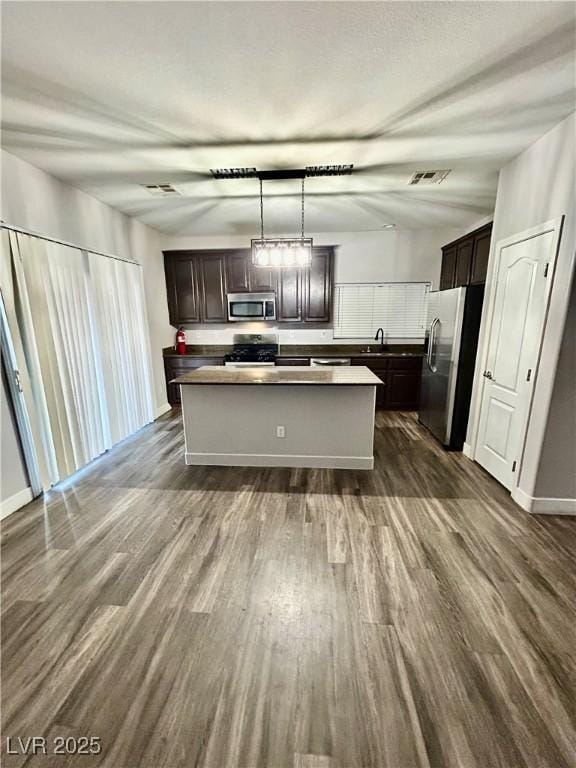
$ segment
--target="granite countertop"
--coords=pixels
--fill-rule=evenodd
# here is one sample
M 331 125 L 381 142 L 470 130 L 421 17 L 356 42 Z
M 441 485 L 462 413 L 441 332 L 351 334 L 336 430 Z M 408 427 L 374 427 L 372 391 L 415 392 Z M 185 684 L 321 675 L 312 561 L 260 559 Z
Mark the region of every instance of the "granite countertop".
M 190 384 L 197 385 L 300 385 L 375 386 L 382 383 L 380 379 L 365 366 L 347 366 L 324 368 L 311 368 L 307 366 L 292 366 L 288 368 L 268 367 L 248 367 L 238 368 L 218 366 L 204 366 L 174 379 L 171 383 L 186 385 Z
M 284 344 L 280 345 L 277 357 L 283 358 L 290 357 L 389 357 L 393 356 L 414 357 L 422 357 L 424 353 L 423 345 L 385 345 L 383 351 L 377 343 L 369 345 L 356 345 L 338 344 L 312 345 Z M 232 351 L 232 345 L 188 345 L 186 355 L 179 355 L 172 347 L 164 348 L 163 353 L 164 357 L 214 357 L 221 358 L 227 353 Z
M 179 358 L 192 357 L 224 357 L 225 354 L 233 350 L 233 345 L 187 345 L 187 351 L 185 355 L 180 354 L 172 347 L 163 348 L 163 357 L 175 357 Z
M 280 345 L 278 357 L 370 357 L 411 356 L 423 357 L 424 352 L 423 345 L 386 345 L 382 348 L 378 343 L 366 345 L 334 344 L 316 345 Z

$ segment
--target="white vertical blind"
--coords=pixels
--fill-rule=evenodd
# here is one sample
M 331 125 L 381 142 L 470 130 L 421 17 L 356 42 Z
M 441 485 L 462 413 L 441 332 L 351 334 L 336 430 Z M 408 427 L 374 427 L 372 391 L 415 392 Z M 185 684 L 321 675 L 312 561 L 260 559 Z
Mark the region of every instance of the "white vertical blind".
M 112 446 L 153 419 L 151 372 L 141 268 L 136 264 L 117 260 L 32 236 L 12 232 L 2 239 L 2 292 L 13 337 L 18 338 L 20 346 L 19 362 L 28 408 L 33 412 L 32 431 L 45 488 L 67 477 Z
M 103 384 L 109 417 L 109 427 L 112 444 L 118 442 L 153 419 L 150 361 L 146 333 L 142 332 L 146 325 L 141 270 L 137 265 L 105 258 L 93 253 L 89 253 L 91 284 L 94 296 L 95 317 L 102 360 Z
M 385 340 L 401 338 L 419 340 L 425 338 L 428 299 L 430 283 L 399 282 L 395 283 L 336 284 L 335 289 L 335 313 L 334 338 L 353 338 L 358 339 L 373 338 L 378 328 L 383 328 Z
M 0 288 L 19 373 L 19 380 L 30 422 L 30 437 L 35 449 L 41 485 L 46 491 L 58 478 L 58 473 L 45 395 L 25 281 L 16 233 L 2 230 L 0 258 Z
M 90 314 L 90 300 L 86 259 L 79 250 L 24 235 L 17 235 L 30 306 L 36 346 L 38 354 L 58 472 L 58 479 L 68 476 L 105 451 L 111 445 L 105 439 L 104 425 L 106 416 L 100 397 L 98 376 L 102 366 L 94 339 L 94 329 Z

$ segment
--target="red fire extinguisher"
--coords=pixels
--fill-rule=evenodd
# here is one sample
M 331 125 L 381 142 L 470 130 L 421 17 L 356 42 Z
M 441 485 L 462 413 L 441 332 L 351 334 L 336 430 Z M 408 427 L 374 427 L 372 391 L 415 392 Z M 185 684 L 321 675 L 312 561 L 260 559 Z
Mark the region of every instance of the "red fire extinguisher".
M 176 349 L 177 353 L 182 355 L 186 354 L 186 335 L 183 327 L 180 327 L 177 332 L 176 337 Z

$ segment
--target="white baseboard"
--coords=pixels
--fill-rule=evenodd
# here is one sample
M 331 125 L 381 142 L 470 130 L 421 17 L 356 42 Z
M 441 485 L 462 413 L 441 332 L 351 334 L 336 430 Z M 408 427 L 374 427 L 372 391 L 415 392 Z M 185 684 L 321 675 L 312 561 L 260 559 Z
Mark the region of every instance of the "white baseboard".
M 28 487 L 8 498 L 0 503 L 0 519 L 3 519 L 31 501 L 33 498 L 32 492 L 30 487 Z
M 541 497 L 532 497 L 517 487 L 513 489 L 511 495 L 513 500 L 523 509 L 533 514 L 564 515 L 576 515 L 576 499 L 549 498 Z
M 267 467 L 327 468 L 372 470 L 374 466 L 374 457 L 319 456 L 292 455 L 227 454 L 188 453 L 184 456 L 187 465 L 240 466 Z
M 163 415 L 168 412 L 172 409 L 172 406 L 168 403 L 167 402 L 156 408 L 155 413 L 155 419 L 159 418 Z
M 471 445 L 465 442 L 463 446 L 463 454 L 470 459 L 473 459 L 473 450 Z

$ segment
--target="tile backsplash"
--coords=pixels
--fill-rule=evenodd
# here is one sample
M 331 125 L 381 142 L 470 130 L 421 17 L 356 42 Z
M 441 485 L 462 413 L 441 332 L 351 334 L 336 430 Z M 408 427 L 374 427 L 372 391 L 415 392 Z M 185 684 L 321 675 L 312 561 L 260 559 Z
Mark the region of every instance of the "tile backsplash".
M 243 333 L 272 333 L 278 335 L 280 344 L 326 344 L 335 343 L 332 328 L 322 329 L 287 329 L 275 327 L 264 327 L 260 324 L 242 324 L 231 328 L 207 329 L 186 329 L 186 339 L 188 344 L 232 344 L 234 334 Z
M 273 333 L 278 335 L 280 345 L 286 346 L 292 344 L 304 345 L 348 344 L 368 344 L 375 342 L 373 338 L 346 339 L 334 338 L 333 328 L 295 329 L 276 327 L 265 327 L 260 323 L 247 324 L 243 323 L 231 328 L 225 327 L 210 329 L 186 329 L 186 338 L 187 344 L 215 345 L 232 344 L 234 334 L 243 333 Z M 408 344 L 421 343 L 420 339 L 386 339 L 386 344 Z

